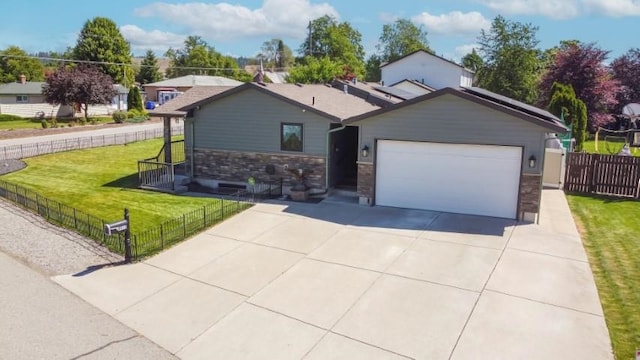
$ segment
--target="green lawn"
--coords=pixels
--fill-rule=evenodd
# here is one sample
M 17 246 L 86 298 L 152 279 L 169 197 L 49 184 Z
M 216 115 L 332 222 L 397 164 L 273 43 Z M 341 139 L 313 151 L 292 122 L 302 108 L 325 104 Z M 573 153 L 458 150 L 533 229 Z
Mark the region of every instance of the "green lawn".
M 23 119 L 14 119 L 0 120 L 0 130 L 8 130 L 31 129 L 42 129 L 41 119 L 21 118 Z M 80 119 L 68 118 L 63 119 L 58 119 L 56 120 L 59 127 L 68 127 L 70 123 L 73 126 L 80 126 Z M 87 123 L 91 123 L 91 119 L 97 124 L 114 122 L 111 117 L 97 117 L 95 118 L 91 118 Z M 51 119 L 46 120 L 51 124 Z
M 133 232 L 156 226 L 165 221 L 201 207 L 206 204 L 221 202 L 216 199 L 179 196 L 137 189 L 137 160 L 156 156 L 162 145 L 162 138 L 130 144 L 60 153 L 25 159 L 28 165 L 26 169 L 0 177 L 0 179 L 32 189 L 49 198 L 108 221 L 121 220 L 124 207 L 130 208 L 131 225 Z
M 640 348 L 640 201 L 615 199 L 606 197 L 569 195 L 568 199 L 570 207 L 577 221 L 595 278 L 610 334 L 616 359 L 634 359 L 635 350 Z
M 596 153 L 600 154 L 609 155 L 613 153 L 615 154 L 622 148 L 623 144 L 618 142 L 610 142 L 601 139 L 598 143 L 598 149 L 596 152 L 595 145 L 595 140 L 590 140 L 586 141 L 583 145 L 583 150 L 588 153 Z M 631 152 L 633 156 L 640 156 L 640 149 L 635 148 L 631 148 Z

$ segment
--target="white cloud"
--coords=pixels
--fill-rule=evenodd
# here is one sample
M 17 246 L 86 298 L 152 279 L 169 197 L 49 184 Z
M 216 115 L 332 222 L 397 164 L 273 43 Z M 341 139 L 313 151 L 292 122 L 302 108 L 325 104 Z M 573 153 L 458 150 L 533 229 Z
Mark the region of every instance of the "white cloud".
M 590 12 L 595 13 L 604 14 L 611 17 L 640 16 L 640 1 L 636 0 L 583 0 L 585 6 Z
M 492 9 L 498 12 L 506 14 L 541 15 L 556 19 L 565 19 L 575 17 L 579 15 L 581 5 L 579 0 L 479 0 L 479 2 Z M 610 0 L 602 0 L 603 3 Z
M 446 14 L 434 15 L 424 12 L 416 16 L 412 17 L 412 21 L 418 24 L 424 25 L 428 32 L 432 34 L 457 35 L 477 35 L 481 29 L 489 29 L 491 25 L 490 21 L 484 17 L 480 12 L 471 12 L 465 13 L 458 11 L 453 11 Z
M 255 36 L 304 38 L 309 21 L 324 15 L 338 16 L 337 12 L 329 3 L 312 4 L 307 0 L 264 0 L 260 8 L 253 9 L 243 6 L 224 3 L 204 3 L 194 2 L 174 4 L 159 2 L 144 6 L 135 10 L 135 14 L 142 17 L 158 17 L 170 23 L 183 27 L 188 33 L 200 35 L 206 38 L 221 41 Z
M 460 59 L 466 55 L 472 52 L 473 49 L 476 49 L 476 52 L 480 45 L 476 44 L 463 44 L 465 45 L 460 45 L 455 47 L 455 58 Z
M 187 36 L 158 30 L 147 31 L 135 25 L 125 25 L 120 27 L 120 31 L 125 39 L 129 41 L 133 52 L 151 50 L 162 53 L 168 49 L 169 47 L 178 48 L 182 47 L 183 43 Z

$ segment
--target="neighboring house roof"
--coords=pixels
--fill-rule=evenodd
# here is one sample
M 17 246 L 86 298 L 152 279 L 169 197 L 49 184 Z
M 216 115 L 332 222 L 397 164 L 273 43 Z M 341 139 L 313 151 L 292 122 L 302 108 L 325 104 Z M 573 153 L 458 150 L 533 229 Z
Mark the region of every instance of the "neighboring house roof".
M 175 98 L 148 112 L 152 116 L 158 116 L 181 117 L 186 115 L 186 111 L 180 111 L 179 109 L 183 108 L 233 88 L 232 86 L 196 86 L 181 94 Z
M 344 123 L 351 123 L 359 121 L 407 106 L 430 100 L 448 94 L 486 106 L 548 129 L 557 133 L 565 133 L 567 129 L 560 119 L 548 112 L 543 110 L 483 89 L 475 88 L 460 88 L 456 89 L 448 87 L 381 109 L 347 119 Z
M 276 83 L 280 84 L 282 83 L 286 83 L 286 79 L 289 75 L 289 73 L 284 71 L 272 72 L 274 71 L 265 71 L 263 75 L 270 79 L 272 83 Z
M 30 82 L 22 83 L 18 82 L 9 83 L 0 85 L 0 95 L 40 95 L 42 92 L 42 87 L 45 82 Z
M 451 64 L 456 66 L 469 72 L 474 73 L 474 71 L 467 68 L 455 62 L 445 58 L 428 52 L 424 50 L 417 50 L 413 52 L 403 56 L 393 61 L 384 63 L 380 65 L 380 68 L 382 68 L 400 61 L 405 59 L 405 58 L 413 56 L 417 54 L 422 53 L 435 58 Z
M 242 82 L 224 77 L 218 76 L 196 75 L 187 75 L 181 77 L 169 79 L 153 83 L 143 85 L 143 87 L 182 87 L 205 86 L 236 86 L 242 84 Z
M 420 87 L 431 92 L 436 91 L 437 89 L 433 87 L 416 80 L 405 79 L 397 82 L 393 84 L 389 85 L 389 87 L 394 87 L 400 85 L 404 83 L 409 83 L 412 85 Z
M 211 102 L 249 89 L 253 89 L 278 98 L 285 101 L 328 118 L 333 121 L 338 122 L 348 118 L 382 108 L 379 106 L 368 102 L 364 99 L 344 92 L 338 89 L 325 85 L 270 84 L 246 83 L 242 85 L 229 90 L 194 103 L 178 110 L 186 111 Z
M 367 99 L 370 102 L 375 102 L 384 107 L 389 104 L 397 103 L 406 100 L 401 98 L 395 97 L 390 94 L 382 92 L 378 90 L 379 84 L 377 83 L 371 83 L 359 81 L 354 81 L 336 80 L 331 84 L 337 88 L 344 91 L 344 85 L 348 86 L 348 93 Z M 370 98 L 373 97 L 379 101 L 374 101 Z
M 130 89 L 120 84 L 114 84 L 113 86 L 116 91 L 120 94 L 128 94 Z
M 414 98 L 420 95 L 401 89 L 392 87 L 382 86 L 375 86 L 374 89 L 385 94 L 392 96 L 401 100 L 406 100 Z

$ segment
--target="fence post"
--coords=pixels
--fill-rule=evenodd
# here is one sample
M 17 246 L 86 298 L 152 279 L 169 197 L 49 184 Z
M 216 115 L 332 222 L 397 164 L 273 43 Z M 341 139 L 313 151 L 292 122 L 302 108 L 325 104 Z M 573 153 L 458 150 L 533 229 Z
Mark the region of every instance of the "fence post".
M 63 222 L 62 217 L 61 204 L 62 203 L 58 202 L 58 220 L 61 224 Z
M 163 223 L 161 223 L 160 228 L 161 245 L 161 249 L 164 249 L 164 238 Z
M 76 208 L 73 208 L 74 224 L 74 229 L 79 230 L 78 228 L 76 212 Z
M 183 238 L 186 238 L 186 214 L 183 214 Z
M 206 218 L 206 204 L 203 208 L 203 226 L 207 227 L 205 226 L 207 225 Z
M 21 144 L 20 147 L 21 159 L 24 158 L 23 149 L 23 144 Z

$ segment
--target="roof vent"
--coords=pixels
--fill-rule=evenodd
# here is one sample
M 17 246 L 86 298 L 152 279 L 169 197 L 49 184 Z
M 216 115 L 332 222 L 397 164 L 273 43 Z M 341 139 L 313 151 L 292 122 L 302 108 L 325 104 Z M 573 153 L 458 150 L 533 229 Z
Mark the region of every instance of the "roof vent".
M 343 84 L 343 88 L 344 94 L 348 94 L 348 86 L 347 84 Z
M 298 82 L 294 84 L 299 87 L 303 87 L 303 84 Z

